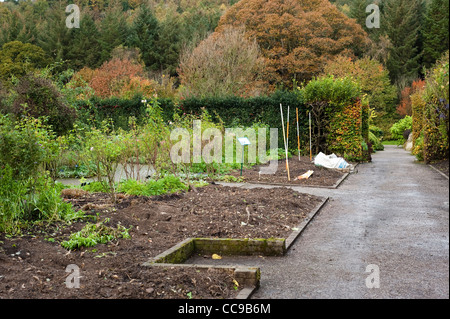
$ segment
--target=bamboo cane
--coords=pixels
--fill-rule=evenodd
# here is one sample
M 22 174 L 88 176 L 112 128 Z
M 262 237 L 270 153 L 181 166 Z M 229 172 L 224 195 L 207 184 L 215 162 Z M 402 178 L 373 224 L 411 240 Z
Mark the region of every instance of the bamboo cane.
M 281 118 L 282 124 L 283 136 L 285 148 L 286 162 L 287 163 L 288 163 L 288 156 L 287 150 L 286 137 L 285 129 L 284 124 L 284 119 L 282 105 L 280 102 L 280 106 Z M 289 171 L 288 172 L 288 180 L 290 180 Z M 287 165 L 286 163 L 287 166 L 288 168 L 288 164 Z
M 301 160 L 300 147 L 300 138 L 299 127 L 298 112 L 298 108 L 296 108 L 296 113 L 297 129 L 297 134 L 298 150 L 298 155 L 299 161 Z
M 310 161 L 312 161 L 312 138 L 311 121 L 311 114 L 309 111 L 309 141 L 310 157 Z
M 290 107 L 288 104 L 287 119 L 287 130 L 286 137 L 287 141 L 286 146 L 286 167 L 288 175 L 288 181 L 290 181 L 290 172 L 288 159 L 287 152 L 288 154 L 289 137 L 289 111 Z

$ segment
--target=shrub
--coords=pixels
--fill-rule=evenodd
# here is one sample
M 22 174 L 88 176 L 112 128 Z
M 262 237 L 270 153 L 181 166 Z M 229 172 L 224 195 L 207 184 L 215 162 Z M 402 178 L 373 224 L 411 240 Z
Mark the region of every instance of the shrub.
M 118 165 L 119 165 L 125 146 L 122 140 L 122 136 L 113 131 L 110 131 L 106 122 L 101 129 L 93 128 L 88 132 L 86 134 L 86 139 L 83 154 L 83 158 L 86 163 L 94 162 L 97 168 L 96 172 L 99 182 L 103 171 L 100 169 L 103 168 L 106 175 L 108 185 L 111 196 L 114 203 L 116 202 L 115 191 L 115 177 Z
M 14 177 L 14 170 L 8 165 L 0 168 L 0 231 L 10 235 L 20 234 L 22 228 L 26 227 L 31 223 L 39 221 L 44 221 L 49 222 L 61 220 L 69 220 L 77 215 L 73 210 L 72 205 L 65 202 L 60 195 L 60 190 L 51 179 L 45 174 L 35 178 L 18 179 Z
M 302 89 L 305 102 L 307 104 L 312 116 L 313 128 L 313 138 L 315 149 L 315 154 L 321 151 L 325 153 L 333 152 L 344 157 L 348 160 L 357 161 L 364 159 L 362 145 L 368 142 L 369 126 L 369 107 L 360 100 L 361 90 L 359 83 L 349 77 L 343 78 L 323 77 L 312 80 Z
M 54 133 L 39 119 L 24 117 L 15 122 L 7 115 L 0 115 L 0 165 L 8 165 L 13 168 L 13 173 L 15 178 L 23 179 L 36 177 L 42 173 L 43 166 L 59 156 L 61 139 L 56 137 Z
M 371 131 L 369 133 L 369 142 L 372 144 L 373 150 L 377 151 L 382 150 L 384 150 L 384 146 L 383 145 L 377 136 Z
M 435 160 L 448 159 L 449 157 L 449 102 L 449 52 L 447 51 L 431 70 L 427 73 L 425 81 L 426 85 L 424 92 L 424 100 L 426 103 L 424 110 L 424 120 L 423 124 L 424 140 L 424 161 L 428 163 Z
M 265 93 L 264 87 L 262 83 L 265 66 L 259 47 L 255 40 L 251 41 L 246 38 L 244 30 L 240 28 L 227 28 L 221 33 L 213 33 L 208 38 L 203 41 L 191 52 L 187 52 L 182 55 L 179 70 L 183 97 L 219 97 L 236 95 L 237 96 L 257 96 Z
M 412 117 L 410 116 L 405 116 L 405 117 L 394 124 L 390 129 L 393 139 L 397 140 L 398 144 L 403 144 L 406 140 L 404 137 L 404 133 L 407 129 L 411 131 L 412 127 Z
M 105 244 L 113 240 L 116 240 L 120 238 L 124 238 L 127 239 L 132 237 L 129 234 L 129 230 L 122 225 L 118 224 L 116 228 L 109 226 L 104 224 L 109 222 L 109 219 L 106 219 L 101 222 L 95 224 L 89 223 L 84 226 L 83 229 L 78 232 L 71 234 L 68 240 L 61 242 L 61 246 L 67 249 L 72 250 L 78 249 L 82 247 L 90 247 L 94 246 L 98 244 Z
M 149 196 L 161 195 L 170 193 L 174 193 L 180 191 L 186 191 L 188 188 L 186 184 L 179 178 L 172 175 L 168 175 L 164 177 L 157 180 L 150 180 L 145 182 L 141 182 L 134 180 L 127 180 L 120 183 L 117 188 L 117 192 L 125 193 L 130 195 Z
M 28 74 L 21 78 L 15 89 L 16 94 L 12 108 L 12 112 L 18 117 L 29 115 L 36 118 L 46 116 L 47 122 L 58 135 L 62 135 L 72 128 L 76 113 L 72 108 L 65 104 L 62 96 L 54 84 L 50 80 L 40 76 L 31 74 Z

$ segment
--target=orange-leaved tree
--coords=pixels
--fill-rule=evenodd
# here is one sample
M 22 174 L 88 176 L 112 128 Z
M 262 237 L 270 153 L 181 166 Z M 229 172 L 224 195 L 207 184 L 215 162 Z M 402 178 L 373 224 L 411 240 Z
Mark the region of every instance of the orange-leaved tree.
M 325 63 L 338 54 L 345 54 L 351 56 L 361 56 L 369 42 L 367 35 L 360 26 L 354 20 L 349 18 L 327 0 L 241 0 L 230 8 L 220 19 L 216 32 L 222 32 L 227 26 L 244 26 L 248 37 L 257 41 L 266 60 L 268 76 L 266 81 L 272 88 L 281 84 L 291 88 L 293 80 L 300 82 L 309 80 L 315 75 L 321 72 Z
M 415 80 L 417 81 L 413 81 L 412 85 L 409 87 L 405 87 L 401 92 L 401 98 L 400 103 L 397 107 L 397 113 L 403 117 L 404 116 L 409 115 L 407 116 L 412 116 L 412 103 L 411 96 L 418 92 L 422 91 L 425 87 L 425 81 L 420 79 Z
M 127 58 L 114 58 L 109 61 L 105 62 L 100 68 L 93 70 L 86 67 L 77 72 L 72 80 L 73 86 L 78 86 L 84 81 L 92 88 L 96 96 L 104 98 L 114 97 L 129 98 L 136 94 L 140 94 L 146 96 L 151 96 L 154 92 L 155 82 L 145 77 L 145 73 L 143 65 Z

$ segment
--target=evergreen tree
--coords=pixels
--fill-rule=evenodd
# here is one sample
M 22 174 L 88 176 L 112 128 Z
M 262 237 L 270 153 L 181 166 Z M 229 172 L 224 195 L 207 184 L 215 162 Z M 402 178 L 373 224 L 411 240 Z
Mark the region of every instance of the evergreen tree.
M 420 25 L 422 18 L 423 0 L 386 0 L 384 8 L 384 18 L 381 25 L 386 28 L 385 30 L 391 41 L 392 46 L 390 50 L 390 55 L 387 61 L 387 67 L 389 71 L 391 80 L 399 85 L 407 85 L 419 76 L 421 55 L 420 46 Z
M 80 28 L 78 29 L 72 29 L 72 39 L 68 55 L 70 60 L 69 66 L 76 70 L 80 69 L 86 66 L 90 68 L 96 68 L 100 66 L 101 60 L 101 45 L 99 41 L 100 33 L 93 19 L 89 13 L 87 11 L 81 15 Z
M 39 31 L 38 44 L 55 61 L 63 61 L 67 60 L 71 39 L 71 29 L 67 28 L 66 23 L 66 16 L 64 4 L 58 5 L 55 4 L 52 8 L 50 8 L 42 25 Z
M 159 53 L 158 55 L 160 59 L 159 60 L 160 67 L 162 71 L 166 71 L 172 76 L 176 74 L 176 70 L 178 66 L 181 47 L 182 35 L 182 30 L 180 22 L 178 18 L 172 15 L 169 16 L 161 23 L 160 32 L 157 42 L 156 42 Z
M 125 17 L 120 6 L 116 6 L 109 8 L 100 24 L 100 35 L 99 42 L 101 49 L 100 60 L 100 64 L 111 59 L 111 53 L 113 49 L 117 47 L 126 43 L 126 39 L 128 31 L 126 22 Z
M 423 35 L 423 62 L 425 67 L 429 68 L 439 59 L 446 50 L 449 50 L 449 0 L 432 0 L 430 5 L 424 18 L 422 33 Z
M 364 31 L 366 31 L 369 37 L 374 41 L 378 41 L 380 36 L 382 33 L 382 28 L 368 28 L 366 24 L 367 19 L 371 12 L 366 12 L 367 7 L 372 4 L 378 5 L 380 15 L 383 9 L 383 2 L 380 0 L 351 0 L 350 5 L 349 16 L 355 19 L 358 24 L 360 24 Z
M 160 54 L 157 45 L 159 38 L 160 26 L 158 21 L 147 5 L 140 5 L 139 12 L 130 30 L 129 46 L 138 48 L 141 52 L 142 58 L 146 66 L 153 70 L 157 70 L 160 69 Z

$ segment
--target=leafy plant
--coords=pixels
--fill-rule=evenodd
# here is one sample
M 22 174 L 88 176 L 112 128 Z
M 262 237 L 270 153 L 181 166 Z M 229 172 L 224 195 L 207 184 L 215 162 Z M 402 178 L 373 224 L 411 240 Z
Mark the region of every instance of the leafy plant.
M 181 191 L 186 191 L 188 188 L 186 184 L 179 178 L 172 175 L 169 175 L 164 177 L 157 180 L 150 180 L 145 182 L 141 182 L 134 180 L 130 179 L 122 182 L 118 184 L 117 190 L 118 192 L 125 193 L 131 195 L 148 196 L 152 196 L 159 195 Z
M 43 76 L 31 74 L 27 74 L 21 78 L 15 88 L 16 94 L 12 108 L 12 112 L 18 117 L 25 115 L 29 115 L 36 118 L 45 116 L 47 119 L 47 123 L 57 135 L 62 135 L 66 133 L 72 128 L 74 120 L 76 116 L 74 109 L 67 105 L 58 89 L 51 80 Z
M 96 224 L 90 223 L 86 224 L 83 229 L 78 232 L 71 234 L 68 240 L 61 242 L 61 246 L 67 249 L 72 250 L 78 249 L 82 247 L 90 247 L 94 246 L 98 244 L 105 244 L 111 241 L 116 240 L 122 238 L 126 239 L 131 238 L 129 231 L 131 227 L 127 229 L 122 225 L 118 224 L 116 228 L 111 227 L 104 224 L 109 223 L 109 219 L 106 219 Z
M 0 167 L 0 232 L 4 232 L 7 234 L 19 234 L 22 228 L 26 227 L 31 223 L 43 221 L 49 222 L 60 221 L 68 221 L 83 217 L 83 213 L 79 213 L 74 211 L 71 204 L 64 201 L 60 194 L 60 187 L 53 182 L 46 174 L 34 178 L 30 177 L 21 179 L 17 179 L 12 168 L 8 164 L 4 167 Z
M 94 162 L 97 168 L 96 170 L 98 181 L 101 181 L 101 176 L 102 172 L 100 167 L 103 167 L 106 177 L 112 201 L 116 202 L 115 191 L 115 178 L 116 172 L 125 148 L 125 145 L 122 140 L 122 136 L 109 129 L 108 123 L 107 125 L 106 121 L 101 129 L 92 128 L 91 131 L 86 133 L 86 141 L 83 156 L 84 160 L 90 162 Z
M 405 117 L 397 122 L 392 126 L 390 130 L 393 138 L 397 140 L 398 144 L 402 144 L 405 142 L 404 133 L 407 130 L 411 130 L 412 128 L 412 117 L 410 116 L 405 116 Z

